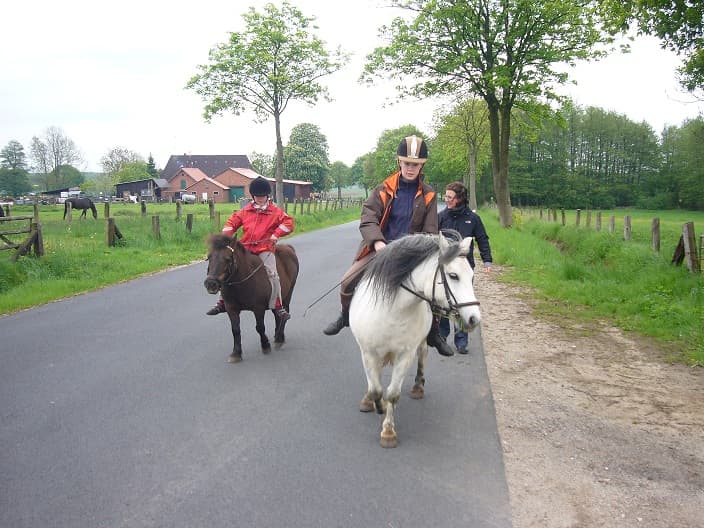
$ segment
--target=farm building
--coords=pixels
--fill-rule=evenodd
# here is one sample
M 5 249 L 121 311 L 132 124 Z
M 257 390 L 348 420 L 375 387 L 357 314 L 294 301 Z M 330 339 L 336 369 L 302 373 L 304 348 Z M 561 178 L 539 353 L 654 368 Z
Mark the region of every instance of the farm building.
M 198 200 L 203 201 L 211 200 L 215 203 L 224 203 L 238 201 L 231 198 L 231 189 L 227 186 L 214 179 L 210 178 L 206 176 L 188 187 L 186 192 L 190 194 L 195 194 Z
M 191 155 L 175 156 L 171 155 L 165 169 L 160 172 L 169 183 L 168 189 L 161 194 L 165 198 L 178 199 L 183 193 L 196 194 L 199 201 L 211 199 L 216 202 L 236 202 L 243 198 L 250 198 L 249 191 L 249 185 L 252 180 L 260 176 L 253 169 L 246 155 Z M 289 202 L 295 199 L 310 198 L 312 183 L 303 181 L 283 179 L 283 195 Z M 275 193 L 275 179 L 267 178 L 272 184 L 272 188 Z
M 180 198 L 181 194 L 188 192 L 187 189 L 203 179 L 208 177 L 204 172 L 197 168 L 190 167 L 188 168 L 180 168 L 168 181 L 168 187 L 164 194 L 164 199 L 176 199 Z
M 115 185 L 117 197 L 121 198 L 127 196 L 135 196 L 144 201 L 160 201 L 164 198 L 162 195 L 164 191 L 168 190 L 169 185 L 166 180 L 159 178 L 150 178 L 146 179 L 119 183 Z

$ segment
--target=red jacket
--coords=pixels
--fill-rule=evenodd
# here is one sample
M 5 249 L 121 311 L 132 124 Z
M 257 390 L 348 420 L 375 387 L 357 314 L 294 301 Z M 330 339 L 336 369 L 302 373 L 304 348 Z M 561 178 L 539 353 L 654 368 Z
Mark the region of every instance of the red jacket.
M 294 219 L 270 201 L 265 209 L 256 209 L 252 203 L 247 204 L 244 208 L 234 212 L 227 220 L 222 230 L 223 234 L 233 236 L 239 228 L 243 227 L 243 236 L 238 240 L 251 252 L 256 254 L 274 250 L 274 243 L 271 239 L 273 234 L 277 239 L 293 232 L 294 226 Z

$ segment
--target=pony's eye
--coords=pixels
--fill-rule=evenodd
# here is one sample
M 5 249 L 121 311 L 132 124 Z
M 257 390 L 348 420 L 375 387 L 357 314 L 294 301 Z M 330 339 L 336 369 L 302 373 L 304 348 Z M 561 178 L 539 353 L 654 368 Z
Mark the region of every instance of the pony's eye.
M 447 275 L 453 280 L 458 280 L 459 278 L 458 274 L 454 272 L 451 272 Z

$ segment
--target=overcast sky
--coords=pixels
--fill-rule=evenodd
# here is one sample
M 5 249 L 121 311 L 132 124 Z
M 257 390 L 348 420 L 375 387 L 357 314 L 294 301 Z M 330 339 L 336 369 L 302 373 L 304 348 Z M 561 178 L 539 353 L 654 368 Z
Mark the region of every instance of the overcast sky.
M 0 45 L 0 148 L 13 139 L 22 143 L 28 155 L 32 136 L 42 136 L 49 125 L 59 127 L 75 142 L 85 160 L 80 170 L 101 171 L 100 158 L 114 146 L 130 149 L 146 157 L 151 153 L 160 169 L 172 154 L 230 154 L 273 153 L 276 147 L 273 120 L 257 125 L 250 115 L 217 117 L 207 124 L 202 118 L 203 102 L 195 92 L 183 89 L 188 79 L 197 72 L 197 65 L 207 63 L 209 48 L 227 39 L 229 32 L 241 29 L 241 14 L 251 5 L 259 9 L 267 2 L 259 0 L 234 1 L 202 0 L 195 2 L 135 0 L 107 3 L 90 0 L 25 0 L 4 5 Z M 395 93 L 387 82 L 371 88 L 357 84 L 366 55 L 380 43 L 376 30 L 394 15 L 377 0 L 359 0 L 353 4 L 322 0 L 292 0 L 308 16 L 316 16 L 317 34 L 331 48 L 339 46 L 353 54 L 350 64 L 342 71 L 323 79 L 335 101 L 311 107 L 298 103 L 290 106 L 282 116 L 283 139 L 286 144 L 292 126 L 305 122 L 316 124 L 328 139 L 331 161 L 339 160 L 351 165 L 357 157 L 372 149 L 382 131 L 410 123 L 429 131 L 438 101 L 410 101 L 388 106 Z M 637 121 L 645 120 L 659 133 L 665 124 L 678 124 L 703 112 L 704 106 L 681 92 L 674 77 L 679 58 L 660 49 L 656 39 L 639 39 L 630 55 L 615 55 L 602 61 L 578 66 L 573 72 L 579 86 L 568 89 L 577 104 L 613 110 Z

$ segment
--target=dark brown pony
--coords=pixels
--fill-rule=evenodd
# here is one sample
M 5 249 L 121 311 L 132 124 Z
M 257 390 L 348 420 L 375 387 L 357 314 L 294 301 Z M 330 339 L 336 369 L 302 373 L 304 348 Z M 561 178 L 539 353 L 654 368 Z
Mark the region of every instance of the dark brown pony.
M 227 361 L 234 363 L 240 362 L 242 358 L 240 315 L 240 311 L 253 311 L 256 321 L 256 329 L 260 337 L 262 353 L 266 354 L 271 351 L 271 346 L 265 330 L 264 315 L 268 309 L 271 289 L 266 269 L 258 255 L 252 254 L 237 240 L 221 234 L 214 234 L 209 237 L 208 270 L 204 285 L 209 294 L 221 292 L 231 324 L 234 343 L 233 350 Z M 299 268 L 298 258 L 293 247 L 287 244 L 278 244 L 275 250 L 277 269 L 281 284 L 282 305 L 288 311 Z M 274 314 L 276 322 L 274 338 L 275 347 L 279 348 L 285 341 L 284 331 L 286 322 Z
M 63 217 L 65 220 L 68 209 L 70 203 L 73 210 L 74 209 L 82 210 L 80 217 L 86 218 L 86 213 L 89 208 L 92 212 L 93 218 L 97 220 L 97 211 L 95 206 L 93 202 L 90 198 L 68 198 L 65 202 L 65 208 Z

